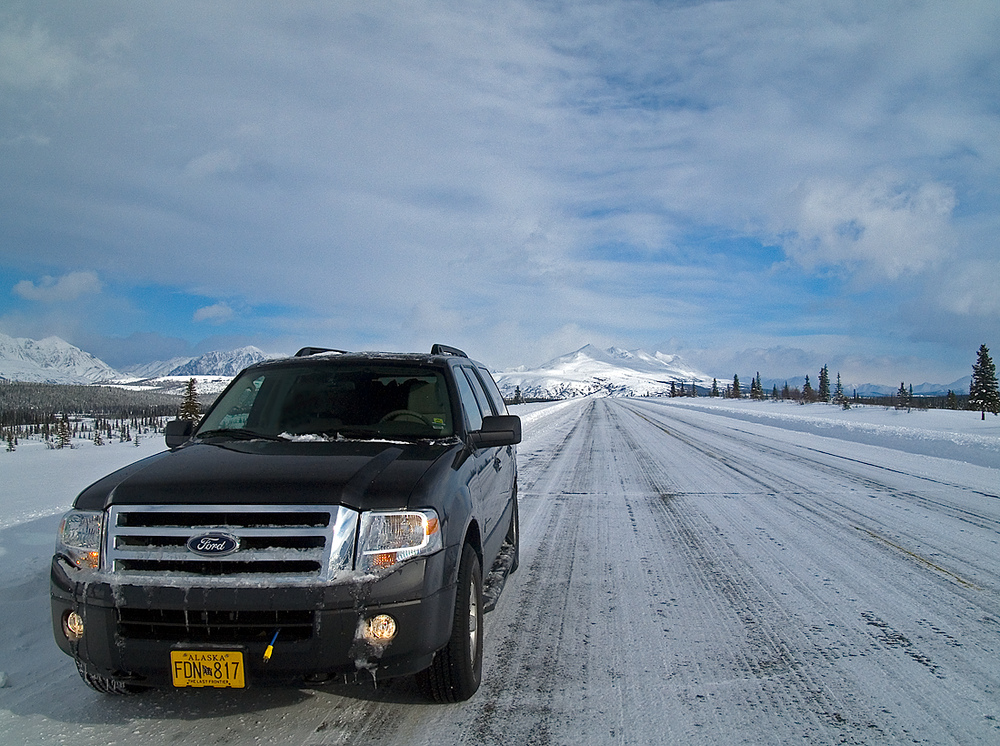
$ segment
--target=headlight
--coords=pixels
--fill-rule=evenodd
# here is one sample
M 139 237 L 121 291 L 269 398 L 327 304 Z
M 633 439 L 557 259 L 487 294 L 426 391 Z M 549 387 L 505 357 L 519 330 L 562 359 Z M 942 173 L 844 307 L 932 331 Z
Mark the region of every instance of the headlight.
M 96 569 L 100 567 L 100 554 L 104 523 L 104 512 L 98 512 L 73 510 L 65 514 L 60 525 L 57 541 L 56 553 L 64 556 L 77 567 L 84 569 Z
M 366 572 L 386 569 L 413 557 L 432 554 L 442 549 L 441 529 L 435 510 L 428 509 L 419 511 L 380 512 L 370 511 L 362 514 L 358 546 L 357 569 Z

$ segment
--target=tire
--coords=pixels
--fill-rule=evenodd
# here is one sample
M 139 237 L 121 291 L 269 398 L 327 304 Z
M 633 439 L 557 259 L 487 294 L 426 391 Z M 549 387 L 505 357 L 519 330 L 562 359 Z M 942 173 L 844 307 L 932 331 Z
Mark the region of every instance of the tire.
M 77 669 L 81 677 L 86 684 L 93 689 L 103 694 L 117 696 L 128 695 L 140 693 L 148 690 L 148 687 L 131 684 L 96 674 L 89 673 L 82 662 L 78 660 L 76 662 Z
M 483 642 L 483 586 L 481 565 L 477 554 L 469 543 L 463 547 L 458 576 L 456 599 L 451 636 L 446 646 L 436 654 L 431 666 L 418 676 L 428 695 L 437 702 L 457 702 L 466 700 L 473 696 L 480 686 L 482 674 Z

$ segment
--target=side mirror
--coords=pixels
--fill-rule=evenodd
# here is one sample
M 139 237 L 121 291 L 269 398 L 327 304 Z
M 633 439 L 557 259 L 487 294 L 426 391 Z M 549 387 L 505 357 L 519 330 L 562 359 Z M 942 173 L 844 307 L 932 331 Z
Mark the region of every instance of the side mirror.
M 484 448 L 505 446 L 520 443 L 522 435 L 520 418 L 515 415 L 501 415 L 484 417 L 481 429 L 471 433 L 472 444 L 477 448 Z
M 184 420 L 178 419 L 167 422 L 165 429 L 165 440 L 168 448 L 174 448 L 183 444 L 189 440 L 194 430 L 194 422 L 190 420 Z

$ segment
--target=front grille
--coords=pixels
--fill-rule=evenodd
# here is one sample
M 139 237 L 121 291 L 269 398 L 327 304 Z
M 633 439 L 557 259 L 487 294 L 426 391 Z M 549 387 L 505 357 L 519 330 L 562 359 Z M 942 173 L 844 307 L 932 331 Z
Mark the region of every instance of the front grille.
M 291 561 L 287 560 L 273 561 L 219 561 L 135 560 L 121 559 L 116 561 L 116 569 L 120 571 L 143 573 L 179 572 L 202 576 L 221 576 L 243 574 L 279 575 L 286 574 L 318 575 L 323 566 L 317 561 Z
M 340 571 L 352 569 L 358 512 L 342 506 L 258 506 L 254 505 L 176 506 L 143 506 L 115 505 L 109 511 L 104 568 L 127 582 L 155 585 L 186 584 L 185 579 L 198 581 L 202 585 L 221 585 L 265 583 L 270 587 L 285 584 L 330 580 Z M 218 555 L 197 554 L 188 548 L 189 539 L 212 533 L 224 534 L 237 540 L 238 550 Z
M 309 640 L 313 634 L 316 612 L 305 610 L 247 610 L 241 611 L 148 609 L 118 608 L 118 633 L 121 638 L 147 640 L 164 640 L 174 642 L 215 643 L 269 643 L 279 629 L 282 642 Z

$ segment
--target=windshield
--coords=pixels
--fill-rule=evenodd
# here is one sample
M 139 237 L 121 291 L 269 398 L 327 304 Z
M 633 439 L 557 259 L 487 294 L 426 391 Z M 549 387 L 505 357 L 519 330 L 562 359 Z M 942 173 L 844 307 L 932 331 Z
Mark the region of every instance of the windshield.
M 444 376 L 434 369 L 393 365 L 368 364 L 351 366 L 315 365 L 276 368 L 246 372 L 226 392 L 207 415 L 197 433 L 199 437 L 219 436 L 276 438 L 309 440 L 315 438 L 438 438 L 450 436 L 454 433 L 451 408 Z

